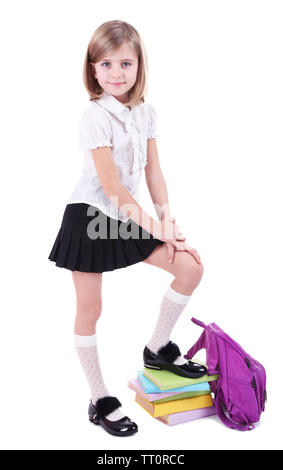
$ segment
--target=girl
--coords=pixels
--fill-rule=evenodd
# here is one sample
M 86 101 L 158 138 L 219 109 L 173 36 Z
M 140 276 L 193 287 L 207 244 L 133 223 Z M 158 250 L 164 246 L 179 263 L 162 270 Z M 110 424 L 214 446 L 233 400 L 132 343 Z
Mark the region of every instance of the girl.
M 96 323 L 102 311 L 101 289 L 103 272 L 125 267 L 142 261 L 170 272 L 175 277 L 163 296 L 159 315 L 154 331 L 143 352 L 144 366 L 157 369 L 166 369 L 186 377 L 202 377 L 207 370 L 199 364 L 184 360 L 177 345 L 169 340 L 172 329 L 201 279 L 204 269 L 197 251 L 185 244 L 185 239 L 170 214 L 166 184 L 160 167 L 156 145 L 157 119 L 155 108 L 144 101 L 147 79 L 147 58 L 141 37 L 134 27 L 123 21 L 107 21 L 95 31 L 89 43 L 84 63 L 83 77 L 85 86 L 90 97 L 90 103 L 83 115 L 79 125 L 80 141 L 85 163 L 82 176 L 77 183 L 66 205 L 60 228 L 49 257 L 58 266 L 71 270 L 76 294 L 77 308 L 74 332 L 75 347 L 90 387 L 91 397 L 88 413 L 90 422 L 102 425 L 107 432 L 120 436 L 128 436 L 138 431 L 138 426 L 118 408 L 122 406 L 118 398 L 110 395 L 102 376 L 97 348 Z M 158 223 L 148 215 L 137 202 L 139 182 L 144 169 L 147 185 L 159 219 Z

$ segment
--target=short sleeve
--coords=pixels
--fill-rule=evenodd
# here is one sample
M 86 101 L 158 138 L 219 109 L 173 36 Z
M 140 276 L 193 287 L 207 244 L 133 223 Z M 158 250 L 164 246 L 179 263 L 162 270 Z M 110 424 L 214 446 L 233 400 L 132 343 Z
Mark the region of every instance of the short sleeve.
M 96 149 L 99 147 L 112 147 L 112 130 L 110 122 L 105 113 L 97 109 L 88 108 L 84 113 L 79 124 L 79 145 L 84 149 Z
M 148 139 L 158 137 L 157 128 L 157 114 L 155 109 L 152 105 L 148 104 Z

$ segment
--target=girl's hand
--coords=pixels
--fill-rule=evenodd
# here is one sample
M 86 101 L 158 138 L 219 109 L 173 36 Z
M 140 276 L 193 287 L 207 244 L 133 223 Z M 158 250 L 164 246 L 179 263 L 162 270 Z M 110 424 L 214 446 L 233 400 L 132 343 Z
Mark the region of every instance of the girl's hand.
M 168 221 L 174 224 L 175 224 L 175 234 L 176 238 L 172 241 L 164 239 L 168 249 L 168 254 L 169 262 L 173 264 L 175 251 L 186 251 L 190 253 L 196 260 L 200 265 L 201 262 L 200 257 L 195 249 L 194 249 L 186 244 L 185 241 L 186 239 L 179 230 L 179 228 L 175 223 L 176 221 L 174 217 L 165 220 L 168 222 Z
M 177 240 L 181 241 L 185 241 L 186 239 L 179 230 L 179 228 L 177 224 L 176 225 L 176 220 L 173 216 L 170 220 L 175 224 L 176 236 L 176 240 L 179 241 Z
M 175 218 L 171 218 L 169 219 L 163 218 L 160 223 L 161 229 L 161 236 L 159 236 L 159 240 L 160 239 L 166 243 L 170 243 L 175 246 L 177 247 L 176 243 L 178 242 L 176 241 L 185 241 L 186 239 L 179 230 L 179 228 L 175 223 Z
M 168 250 L 168 252 L 169 262 L 173 264 L 175 251 L 186 251 L 192 255 L 199 264 L 201 264 L 201 260 L 199 255 L 195 249 L 189 246 L 184 242 L 177 242 L 177 244 L 173 245 L 170 243 L 166 243 Z

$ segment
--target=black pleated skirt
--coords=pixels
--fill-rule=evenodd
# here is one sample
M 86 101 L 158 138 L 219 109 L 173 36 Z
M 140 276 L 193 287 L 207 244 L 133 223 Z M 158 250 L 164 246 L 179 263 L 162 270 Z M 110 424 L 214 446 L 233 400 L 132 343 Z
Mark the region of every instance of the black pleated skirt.
M 48 259 L 56 263 L 56 266 L 74 271 L 102 273 L 100 272 L 111 271 L 137 263 L 144 260 L 151 254 L 155 247 L 164 243 L 164 242 L 156 238 L 142 227 L 138 225 L 131 219 L 126 222 L 114 219 L 105 214 L 98 208 L 85 203 L 72 203 L 66 205 L 61 225 Z

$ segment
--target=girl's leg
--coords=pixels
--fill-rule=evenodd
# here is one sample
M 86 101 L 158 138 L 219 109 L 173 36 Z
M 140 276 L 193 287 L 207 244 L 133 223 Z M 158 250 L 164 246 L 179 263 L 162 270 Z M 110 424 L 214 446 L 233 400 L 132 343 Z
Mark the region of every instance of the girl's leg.
M 97 321 L 101 314 L 102 308 L 102 298 L 101 294 L 102 278 L 102 273 L 86 273 L 73 270 L 72 275 L 76 292 L 76 316 L 74 330 L 74 342 L 76 350 L 90 387 L 92 399 L 94 405 L 99 398 L 110 395 L 105 385 L 101 371 L 97 346 L 96 325 Z M 107 419 L 114 421 L 119 419 L 125 416 L 120 407 L 107 415 Z
M 168 287 L 162 299 L 159 315 L 151 338 L 147 345 L 150 350 L 157 353 L 160 348 L 166 345 L 169 341 L 172 330 L 188 302 L 193 292 L 200 282 L 203 274 L 203 265 L 196 262 L 196 261 L 190 253 L 183 251 L 175 251 L 174 263 L 169 263 L 166 244 L 157 247 L 145 261 L 148 264 L 165 270 L 171 273 L 175 278 Z M 173 362 L 180 365 L 188 361 L 180 356 Z
M 77 335 L 92 335 L 96 333 L 96 323 L 102 312 L 102 297 L 101 293 L 102 281 L 102 273 L 86 273 L 77 271 L 73 271 L 72 274 L 76 292 L 76 316 L 74 328 L 74 333 Z
M 175 278 L 171 284 L 171 287 L 178 292 L 187 295 L 191 295 L 200 282 L 203 274 L 203 263 L 199 264 L 190 253 L 183 251 L 175 251 L 173 263 L 169 263 L 166 244 L 157 246 L 148 258 L 144 262 L 148 264 L 165 270 L 171 273 Z

